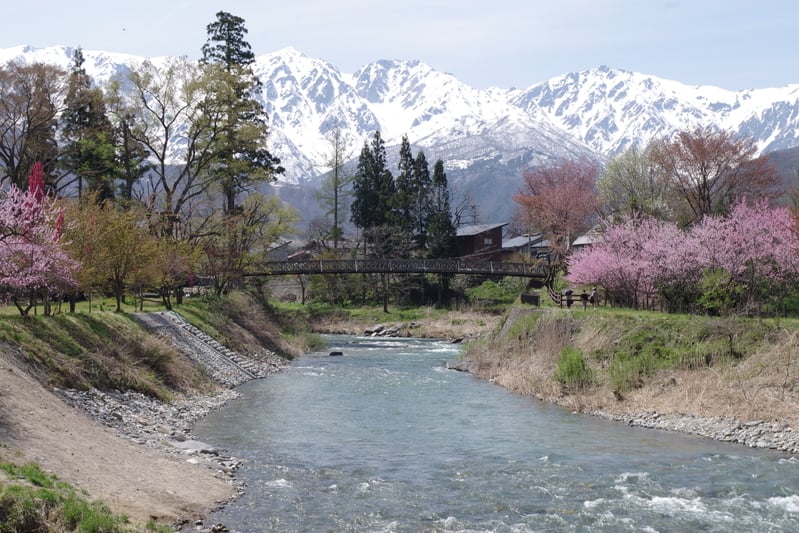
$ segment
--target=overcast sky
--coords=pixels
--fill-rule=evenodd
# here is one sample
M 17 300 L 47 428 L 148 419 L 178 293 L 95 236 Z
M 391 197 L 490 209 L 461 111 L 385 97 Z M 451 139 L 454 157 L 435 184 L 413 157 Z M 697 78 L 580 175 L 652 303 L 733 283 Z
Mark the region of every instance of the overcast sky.
M 76 1 L 31 0 L 8 2 L 0 20 L 0 49 L 24 44 L 42 47 L 57 45 L 81 46 L 86 50 L 104 50 L 144 56 L 183 55 L 198 59 L 206 37 L 206 28 L 220 9 L 244 18 L 253 52 L 258 56 L 290 46 L 309 56 L 325 60 L 347 74 L 377 59 L 418 59 L 477 88 L 526 87 L 552 77 L 605 65 L 696 85 L 713 85 L 731 90 L 778 87 L 799 82 L 799 1 L 790 0 L 401 0 L 384 2 L 372 0 L 227 0 L 223 1 L 191 0 Z

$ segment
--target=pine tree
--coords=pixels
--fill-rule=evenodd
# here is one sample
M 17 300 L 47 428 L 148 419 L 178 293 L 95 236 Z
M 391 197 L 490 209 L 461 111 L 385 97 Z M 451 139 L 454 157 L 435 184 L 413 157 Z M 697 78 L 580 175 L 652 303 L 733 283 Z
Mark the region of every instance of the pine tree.
M 394 201 L 395 215 L 395 224 L 410 236 L 415 228 L 413 213 L 414 201 L 414 184 L 415 162 L 409 141 L 407 135 L 403 135 L 399 152 L 398 173 L 396 177 L 396 193 Z
M 395 191 L 392 173 L 386 168 L 386 158 L 385 145 L 379 131 L 375 131 L 371 146 L 366 140 L 362 149 L 353 183 L 353 193 L 354 197 L 351 207 L 352 214 L 351 221 L 366 233 L 390 222 L 392 218 Z
M 432 183 L 432 209 L 428 222 L 428 257 L 433 258 L 445 258 L 457 256 L 456 235 L 456 230 L 451 217 L 450 194 L 443 161 L 440 159 L 435 162 Z
M 417 155 L 414 161 L 413 186 L 411 191 L 413 194 L 413 201 L 411 213 L 414 226 L 413 231 L 415 240 L 419 249 L 424 249 L 426 245 L 429 222 L 432 215 L 432 203 L 431 192 L 432 186 L 429 166 L 424 152 L 420 150 Z
M 267 148 L 268 129 L 266 110 L 257 98 L 261 85 L 251 66 L 256 61 L 249 44 L 244 37 L 247 31 L 242 18 L 221 11 L 216 14 L 217 20 L 207 26 L 208 38 L 202 49 L 203 55 L 201 62 L 205 71 L 205 81 L 208 95 L 202 106 L 204 112 L 211 116 L 222 116 L 221 129 L 208 142 L 218 143 L 213 171 L 217 177 L 224 197 L 226 213 L 233 214 L 236 210 L 237 195 L 258 182 L 276 180 L 278 175 L 284 172 L 279 159 L 271 154 Z
M 255 58 L 250 45 L 245 39 L 247 32 L 244 19 L 226 12 L 222 11 L 216 13 L 217 20 L 207 25 L 208 40 L 202 48 L 202 62 L 206 64 L 215 63 L 225 65 L 230 71 L 235 65 L 244 66 L 254 63 Z
M 72 174 L 77 187 L 77 193 L 79 198 L 88 192 L 97 192 L 98 202 L 114 197 L 113 182 L 118 173 L 117 149 L 114 128 L 107 115 L 105 100 L 101 89 L 92 86 L 92 80 L 83 67 L 84 57 L 81 49 L 77 48 L 74 54 L 65 103 L 66 108 L 62 116 L 62 132 L 65 143 L 63 154 L 60 160 L 60 167 Z

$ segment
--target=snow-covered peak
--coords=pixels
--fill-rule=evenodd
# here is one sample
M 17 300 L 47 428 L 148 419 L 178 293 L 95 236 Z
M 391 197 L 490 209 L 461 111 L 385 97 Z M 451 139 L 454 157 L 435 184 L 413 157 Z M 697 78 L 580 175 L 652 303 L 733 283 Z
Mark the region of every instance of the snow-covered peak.
M 799 146 L 799 84 L 734 92 L 711 86 L 692 86 L 650 75 L 612 68 L 606 65 L 537 82 L 524 89 L 497 89 L 479 90 L 418 60 L 383 59 L 369 63 L 351 74 L 343 73 L 335 66 L 290 47 L 257 57 L 253 69 L 263 83 L 262 99 L 270 119 L 270 150 L 280 157 L 287 171 L 282 183 L 314 182 L 326 170 L 332 149 L 327 137 L 332 128 L 340 127 L 347 141 L 344 153 L 355 160 L 364 142 L 380 129 L 391 159 L 403 135 L 407 135 L 415 150 L 424 149 L 429 162 L 442 157 L 451 181 L 487 202 L 495 201 L 495 213 L 484 215 L 485 222 L 507 220 L 508 199 L 517 190 L 522 170 L 564 157 L 590 157 L 600 161 L 655 138 L 671 137 L 676 131 L 711 125 L 754 138 L 761 152 Z M 83 49 L 86 70 L 99 85 L 145 61 L 144 57 Z M 14 59 L 55 64 L 68 72 L 75 48 L 60 46 L 39 49 L 23 46 L 0 50 L 0 64 Z M 149 58 L 156 67 L 168 64 L 170 57 Z
M 601 66 L 582 72 L 575 72 L 552 78 L 525 90 L 509 94 L 511 102 L 531 112 L 536 109 L 542 110 L 559 126 L 571 132 L 598 152 L 609 155 L 617 154 L 632 145 L 643 145 L 655 138 L 667 137 L 677 131 L 708 125 L 739 132 L 741 123 L 769 108 L 775 102 L 797 102 L 797 86 L 790 86 L 779 89 L 764 89 L 735 92 L 711 86 L 690 86 L 654 76 Z M 762 145 L 763 150 L 785 147 Z M 762 140 L 761 134 L 754 134 L 755 140 Z

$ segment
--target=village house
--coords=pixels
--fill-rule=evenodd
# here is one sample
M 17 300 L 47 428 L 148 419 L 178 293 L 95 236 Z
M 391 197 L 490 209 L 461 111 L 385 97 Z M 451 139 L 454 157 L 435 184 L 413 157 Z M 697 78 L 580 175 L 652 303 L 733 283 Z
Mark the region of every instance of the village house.
M 501 260 L 503 255 L 502 246 L 502 239 L 503 229 L 509 223 L 499 223 L 495 224 L 483 224 L 457 227 L 456 237 L 460 257 L 467 259 L 486 261 L 492 260 L 497 261 Z

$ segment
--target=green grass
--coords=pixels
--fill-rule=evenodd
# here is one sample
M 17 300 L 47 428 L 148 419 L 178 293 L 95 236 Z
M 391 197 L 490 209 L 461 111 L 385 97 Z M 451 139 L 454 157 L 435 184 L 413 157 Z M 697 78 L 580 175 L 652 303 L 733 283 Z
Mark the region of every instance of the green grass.
M 77 301 L 75 312 L 88 314 L 100 312 L 113 312 L 116 308 L 116 303 L 114 298 L 94 296 L 89 300 Z M 19 317 L 20 313 L 14 305 L 10 303 L 0 304 L 0 321 L 4 317 Z M 131 313 L 139 311 L 139 301 L 130 296 L 123 302 L 121 311 L 124 313 Z M 164 310 L 165 308 L 161 302 L 154 299 L 145 299 L 143 303 L 143 311 L 155 311 Z M 52 303 L 52 313 L 56 316 L 69 313 L 69 302 Z M 40 303 L 29 311 L 29 315 L 34 316 L 40 316 L 43 312 L 43 306 Z
M 592 383 L 594 378 L 592 369 L 588 367 L 581 352 L 572 347 L 566 347 L 561 352 L 558 358 L 555 372 L 554 379 L 564 385 L 572 389 L 579 390 L 588 386 Z
M 132 526 L 127 516 L 114 514 L 103 503 L 90 501 L 70 485 L 45 472 L 37 465 L 33 463 L 18 465 L 8 462 L 0 462 L 0 470 L 6 474 L 0 477 L 0 531 L 16 532 L 29 531 L 72 531 L 84 533 L 125 533 L 141 530 Z M 144 527 L 146 531 L 170 531 L 168 529 L 151 524 Z

